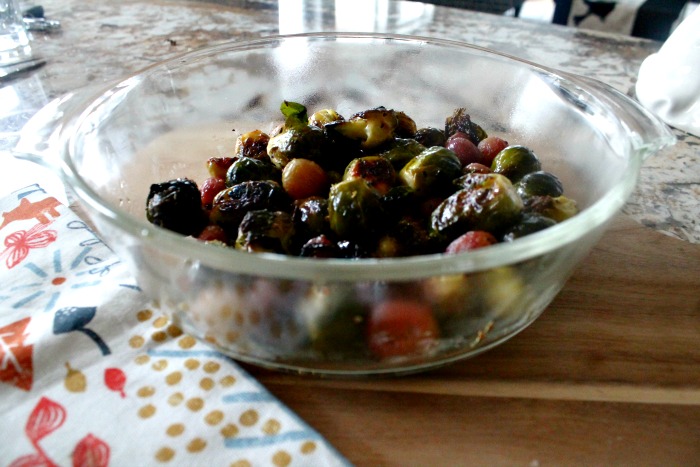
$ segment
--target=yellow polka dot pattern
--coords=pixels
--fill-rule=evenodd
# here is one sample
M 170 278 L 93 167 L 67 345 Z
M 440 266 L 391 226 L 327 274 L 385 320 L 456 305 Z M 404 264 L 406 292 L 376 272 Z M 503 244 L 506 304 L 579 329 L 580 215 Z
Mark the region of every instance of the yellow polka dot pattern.
M 138 407 L 137 414 L 142 421 L 159 419 L 155 415 L 161 410 L 168 415 L 171 422 L 161 428 L 166 438 L 172 440 L 174 444 L 154 447 L 153 459 L 161 465 L 193 464 L 197 462 L 195 456 L 220 447 L 221 443 L 211 443 L 211 436 L 220 436 L 222 440 L 235 438 L 249 432 L 258 436 L 274 436 L 280 434 L 284 428 L 282 422 L 275 418 L 262 418 L 257 410 L 249 408 L 238 414 L 224 411 L 213 405 L 220 401 L 210 401 L 206 396 L 217 389 L 224 390 L 235 387 L 238 378 L 218 361 L 212 359 L 191 357 L 181 360 L 150 357 L 146 352 L 149 348 L 171 341 L 181 350 L 193 349 L 197 344 L 196 338 L 184 334 L 180 328 L 169 321 L 165 316 L 157 315 L 152 310 L 144 309 L 136 313 L 137 322 L 150 324 L 152 330 L 142 335 L 131 335 L 128 341 L 129 347 L 142 351 L 133 359 L 135 363 L 159 376 L 153 380 L 160 383 L 138 387 L 135 394 L 143 403 Z M 286 467 L 292 463 L 293 457 L 289 451 L 281 449 L 273 452 L 268 462 L 277 467 Z M 315 441 L 305 440 L 299 446 L 298 455 L 304 456 L 314 453 L 317 448 Z M 249 459 L 239 458 L 230 460 L 230 467 L 248 467 L 254 465 Z M 202 427 L 212 430 L 208 434 L 202 433 Z M 238 314 L 231 312 L 231 319 L 236 319 Z

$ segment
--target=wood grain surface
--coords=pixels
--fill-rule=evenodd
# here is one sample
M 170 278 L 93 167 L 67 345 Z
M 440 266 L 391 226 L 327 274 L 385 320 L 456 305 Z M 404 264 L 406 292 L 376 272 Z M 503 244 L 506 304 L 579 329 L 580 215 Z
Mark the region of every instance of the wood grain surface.
M 669 466 L 700 465 L 700 245 L 686 243 L 644 227 L 621 214 L 551 305 L 534 324 L 504 344 L 484 354 L 427 373 L 397 378 L 338 380 L 296 376 L 247 367 L 272 392 L 320 432 L 352 462 L 358 466 L 457 465 L 646 465 Z

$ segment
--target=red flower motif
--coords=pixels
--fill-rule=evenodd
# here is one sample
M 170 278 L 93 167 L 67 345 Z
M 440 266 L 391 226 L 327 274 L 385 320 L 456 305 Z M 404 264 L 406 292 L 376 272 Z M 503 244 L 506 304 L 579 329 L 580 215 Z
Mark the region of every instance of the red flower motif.
M 43 230 L 46 226 L 40 223 L 27 230 L 19 230 L 9 235 L 5 238 L 4 243 L 7 248 L 0 253 L 0 257 L 7 257 L 6 262 L 8 269 L 11 269 L 23 261 L 28 255 L 31 248 L 44 248 L 57 239 L 57 232 L 54 230 Z

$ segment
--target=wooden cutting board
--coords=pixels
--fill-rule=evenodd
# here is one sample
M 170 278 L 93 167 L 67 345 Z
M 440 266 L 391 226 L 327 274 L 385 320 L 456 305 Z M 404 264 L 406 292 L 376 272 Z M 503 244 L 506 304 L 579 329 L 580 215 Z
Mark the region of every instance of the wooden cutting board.
M 484 354 L 438 370 L 408 377 L 365 380 L 330 380 L 293 376 L 249 368 L 264 384 L 357 465 L 700 465 L 700 245 L 686 243 L 643 226 L 620 214 L 587 259 L 583 261 L 557 298 L 535 323 L 508 342 Z

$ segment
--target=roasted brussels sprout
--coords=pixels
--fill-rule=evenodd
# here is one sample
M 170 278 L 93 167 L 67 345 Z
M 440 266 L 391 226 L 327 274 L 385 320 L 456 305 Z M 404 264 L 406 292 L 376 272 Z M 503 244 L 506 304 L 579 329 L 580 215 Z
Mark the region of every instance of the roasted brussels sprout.
M 347 291 L 327 287 L 319 286 L 311 289 L 303 304 L 299 309 L 304 316 L 312 347 L 315 351 L 324 353 L 327 358 L 334 358 L 334 354 L 346 359 L 347 354 L 363 355 L 367 353 L 365 342 L 365 333 L 368 310 Z
M 349 180 L 355 178 L 361 178 L 366 181 L 382 195 L 386 194 L 394 184 L 396 177 L 396 173 L 390 161 L 382 156 L 367 156 L 355 159 L 348 164 L 344 173 L 343 180 Z
M 470 174 L 465 177 L 463 188 L 444 200 L 433 212 L 431 216 L 431 228 L 438 233 L 453 238 L 469 230 L 485 230 L 491 232 L 502 230 L 517 222 L 523 210 L 523 203 L 508 178 L 499 174 Z
M 541 170 L 541 164 L 538 158 L 533 151 L 524 146 L 514 145 L 506 148 L 497 154 L 492 163 L 491 168 L 493 172 L 501 174 L 509 178 L 512 183 L 516 183 L 527 174 Z
M 301 238 L 305 240 L 319 235 L 329 233 L 330 230 L 328 220 L 328 199 L 319 197 L 312 197 L 302 200 L 295 201 L 292 217 L 294 224 L 296 234 Z
M 392 224 L 383 238 L 384 243 L 380 242 L 377 250 L 385 249 L 384 253 L 379 257 L 401 256 L 405 256 L 438 252 L 439 246 L 435 238 L 431 236 L 427 226 L 416 218 L 408 216 L 405 216 Z M 391 253 L 390 255 L 387 248 L 390 244 Z
M 405 165 L 399 173 L 399 177 L 403 184 L 411 188 L 417 195 L 424 196 L 439 193 L 443 193 L 446 189 L 453 190 L 452 181 L 461 175 L 461 163 L 454 153 L 442 147 L 433 147 L 425 150 Z
M 406 186 L 400 185 L 392 187 L 381 199 L 382 208 L 386 222 L 392 222 L 402 217 L 415 207 L 416 197 L 412 189 Z
M 248 211 L 257 210 L 286 211 L 290 209 L 290 200 L 282 188 L 277 183 L 270 181 L 248 181 L 233 186 L 219 193 L 214 199 L 210 216 L 211 222 L 223 227 L 229 237 L 235 238 L 241 221 Z
M 575 201 L 563 195 L 558 197 L 546 196 L 534 196 L 525 199 L 525 208 L 526 212 L 539 214 L 551 218 L 557 222 L 561 222 L 574 216 L 578 211 Z
M 234 150 L 234 154 L 238 157 L 247 157 L 255 159 L 267 159 L 267 147 L 270 137 L 265 133 L 259 130 L 254 130 L 241 135 L 237 138 Z
M 269 252 L 287 254 L 290 252 L 290 247 L 294 231 L 293 224 L 290 214 L 282 211 L 256 210 L 246 212 L 240 224 L 235 244 L 235 249 L 251 252 Z
M 332 185 L 329 196 L 329 221 L 331 229 L 342 239 L 357 239 L 370 234 L 378 227 L 382 212 L 379 193 L 363 179 L 355 178 Z
M 447 138 L 444 131 L 436 128 L 430 127 L 426 127 L 417 130 L 416 134 L 414 135 L 414 139 L 419 143 L 426 147 L 440 146 L 444 146 Z
M 201 195 L 197 184 L 192 180 L 182 178 L 151 185 L 147 199 L 146 214 L 148 221 L 153 224 L 184 235 L 196 235 L 205 227 L 206 219 L 201 202 Z
M 345 120 L 343 116 L 339 114 L 333 109 L 323 109 L 313 113 L 308 120 L 309 125 L 312 125 L 319 128 L 323 128 L 327 124 L 335 122 L 341 122 Z
M 402 111 L 395 111 L 395 115 L 397 119 L 398 123 L 395 132 L 396 137 L 403 138 L 413 138 L 417 131 L 417 126 L 414 120 Z
M 325 126 L 325 130 L 331 133 L 340 135 L 359 144 L 360 149 L 371 149 L 376 148 L 392 140 L 395 136 L 395 131 L 399 125 L 399 121 L 394 111 L 383 107 L 379 107 L 354 114 L 348 121 L 330 123 Z
M 230 187 L 243 182 L 258 180 L 270 180 L 279 181 L 281 176 L 280 170 L 272 164 L 269 160 L 257 159 L 249 157 L 240 157 L 233 162 L 226 173 L 226 185 Z
M 503 241 L 512 241 L 518 238 L 543 230 L 556 224 L 556 221 L 548 217 L 539 214 L 531 213 L 524 213 L 520 220 L 506 231 L 502 237 Z
M 529 173 L 522 177 L 515 185 L 518 194 L 523 198 L 534 196 L 546 196 L 557 197 L 563 195 L 563 186 L 560 180 L 554 175 L 548 172 L 540 171 Z
M 270 161 L 280 170 L 292 159 L 297 158 L 303 158 L 311 160 L 318 160 L 322 159 L 322 149 L 325 143 L 325 136 L 322 130 L 312 126 L 300 126 L 298 127 L 286 128 L 279 134 L 271 138 L 267 146 L 267 150 Z
M 459 108 L 454 111 L 452 115 L 446 119 L 445 126 L 445 137 L 448 138 L 458 132 L 464 133 L 472 143 L 476 145 L 488 136 L 486 132 L 477 124 L 472 121 L 465 108 Z
M 323 150 L 327 144 L 324 132 L 319 127 L 307 125 L 307 108 L 301 104 L 285 101 L 280 108 L 285 117 L 285 123 L 278 133 L 269 140 L 267 147 L 268 158 L 280 171 L 292 158 L 304 158 L 312 160 L 318 160 L 322 158 Z
M 390 161 L 395 170 L 401 170 L 408 162 L 426 149 L 426 147 L 413 139 L 396 138 L 390 148 L 380 153 L 380 155 Z
M 334 258 L 339 256 L 339 249 L 337 243 L 332 240 L 327 236 L 322 234 L 311 238 L 302 245 L 298 256 L 316 258 Z

